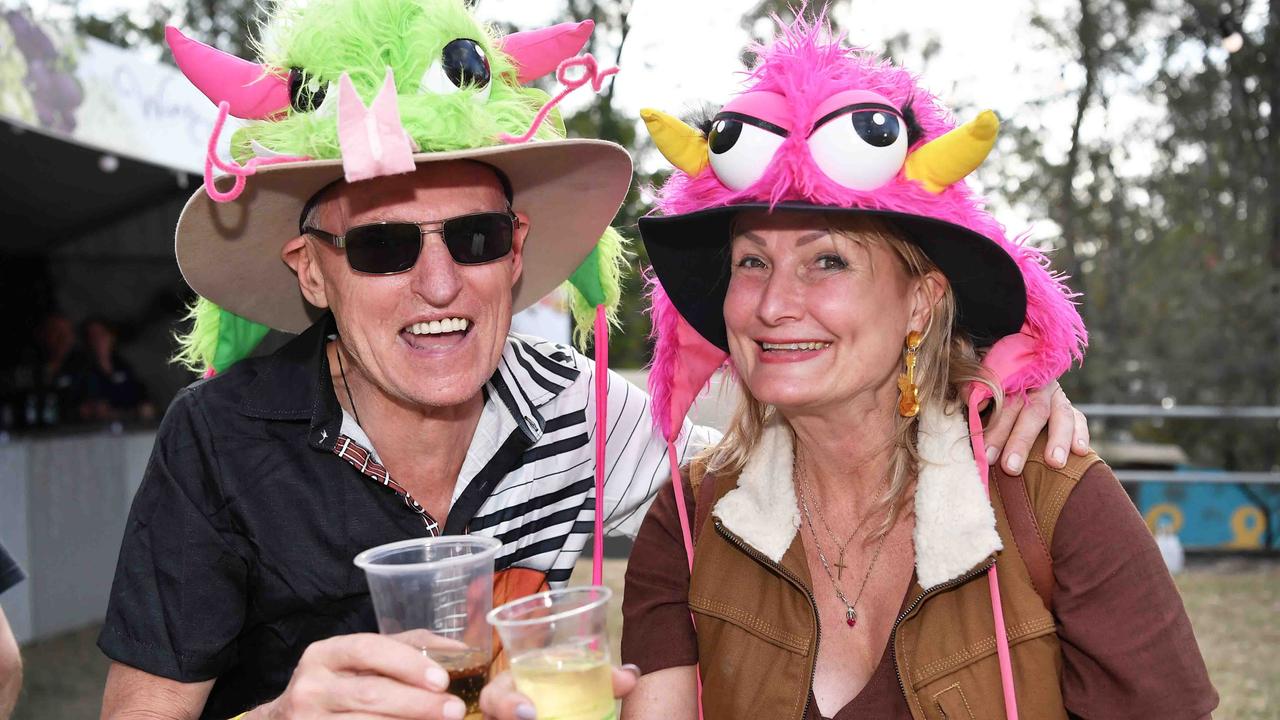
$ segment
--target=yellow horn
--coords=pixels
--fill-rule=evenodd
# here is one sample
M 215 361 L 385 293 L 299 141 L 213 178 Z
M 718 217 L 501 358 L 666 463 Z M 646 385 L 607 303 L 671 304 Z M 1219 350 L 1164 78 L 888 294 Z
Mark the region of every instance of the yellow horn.
M 961 180 L 976 169 L 988 155 L 994 145 L 1000 122 L 992 110 L 985 110 L 975 119 L 922 146 L 907 158 L 905 172 L 908 178 L 919 182 L 924 188 L 933 193 L 940 193 L 952 184 Z
M 702 133 L 676 118 L 660 111 L 652 109 L 642 109 L 640 114 L 658 149 L 671 164 L 690 176 L 697 176 L 709 163 L 708 145 Z

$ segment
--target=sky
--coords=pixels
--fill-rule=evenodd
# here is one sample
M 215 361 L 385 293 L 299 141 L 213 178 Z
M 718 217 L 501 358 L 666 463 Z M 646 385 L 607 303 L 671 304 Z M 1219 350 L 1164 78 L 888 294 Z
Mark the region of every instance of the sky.
M 906 32 L 910 47 L 918 49 L 933 40 L 939 51 L 926 64 L 915 51 L 898 58 L 923 77 L 921 82 L 950 106 L 959 108 L 961 121 L 988 107 L 1004 120 L 1032 121 L 1048 137 L 1047 153 L 1064 153 L 1069 140 L 1075 90 L 1082 82 L 1075 62 L 1060 49 L 1046 49 L 1047 38 L 1030 27 L 1031 11 L 1060 18 L 1073 7 L 1069 0 L 987 0 L 979 4 L 937 0 L 887 3 L 882 0 L 842 0 L 835 11 L 851 42 L 879 51 L 887 38 Z M 703 104 L 720 105 L 738 85 L 739 53 L 749 38 L 739 19 L 754 3 L 750 0 L 635 0 L 630 18 L 632 28 L 618 63 L 622 70 L 615 78 L 614 104 L 637 117 L 639 108 L 652 106 L 679 116 Z M 562 0 L 479 0 L 476 11 L 483 20 L 501 19 L 525 30 L 572 19 L 558 15 L 563 6 Z M 120 10 L 143 10 L 155 0 L 79 0 L 80 11 L 107 14 Z M 35 10 L 57 16 L 69 15 L 72 5 L 54 0 L 30 0 Z M 1036 225 L 1018 209 L 995 206 L 1010 228 Z M 583 89 L 565 101 L 566 113 L 593 101 Z M 646 169 L 655 169 L 663 160 L 652 152 L 637 159 Z M 1052 94 L 1062 99 L 1046 108 L 1032 108 L 1029 103 Z M 1136 116 L 1149 110 L 1138 104 L 1128 111 Z M 1054 228 L 1050 226 L 1033 236 L 1051 236 Z M 611 50 L 602 65 L 615 60 Z

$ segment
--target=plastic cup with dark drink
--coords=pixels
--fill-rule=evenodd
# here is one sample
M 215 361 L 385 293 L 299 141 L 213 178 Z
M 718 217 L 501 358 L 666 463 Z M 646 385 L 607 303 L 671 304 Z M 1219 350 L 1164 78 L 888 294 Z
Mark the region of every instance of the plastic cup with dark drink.
M 449 672 L 450 680 L 449 692 L 461 698 L 467 705 L 469 716 L 479 717 L 478 703 L 492 657 L 492 631 L 485 619 L 492 606 L 494 558 L 501 544 L 497 539 L 480 536 L 449 536 L 408 540 L 375 547 L 358 554 L 354 561 L 366 574 L 380 632 L 413 644 Z

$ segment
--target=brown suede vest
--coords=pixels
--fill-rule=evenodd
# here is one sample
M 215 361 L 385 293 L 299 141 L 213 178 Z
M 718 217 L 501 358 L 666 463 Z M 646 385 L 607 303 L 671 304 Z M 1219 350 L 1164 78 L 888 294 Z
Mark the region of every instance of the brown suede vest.
M 810 577 L 799 533 L 778 563 L 774 563 L 723 526 L 707 509 L 737 485 L 737 477 L 703 477 L 696 466 L 689 474 L 699 504 L 696 552 L 689 599 L 696 621 L 706 720 L 740 720 L 751 718 L 802 720 L 806 711 L 815 667 L 819 630 Z M 987 573 L 991 558 L 959 576 L 926 591 L 912 578 L 909 602 L 890 636 L 892 655 L 907 704 L 916 720 L 1005 718 Z M 1061 655 L 1053 617 L 1034 586 L 1010 528 L 993 467 L 991 500 L 1004 549 L 995 555 L 1021 719 L 1066 719 L 1060 687 Z M 1042 540 L 1042 547 L 1023 551 L 1042 552 L 1051 546 L 1053 528 L 1071 490 L 1098 456 L 1072 457 L 1066 468 L 1056 471 L 1037 459 L 1043 457 L 1043 437 L 1031 452 L 1021 479 Z

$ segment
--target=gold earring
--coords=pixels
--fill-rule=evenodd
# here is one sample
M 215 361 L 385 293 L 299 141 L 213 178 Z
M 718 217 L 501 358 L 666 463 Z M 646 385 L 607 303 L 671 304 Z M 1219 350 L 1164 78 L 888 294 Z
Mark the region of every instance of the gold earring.
M 915 417 L 920 409 L 918 394 L 918 388 L 915 383 L 915 370 L 917 362 L 918 353 L 924 338 L 922 334 L 916 331 L 910 331 L 905 340 L 906 355 L 905 359 L 906 371 L 898 377 L 898 385 L 901 394 L 898 406 L 898 411 L 901 416 L 908 418 Z

